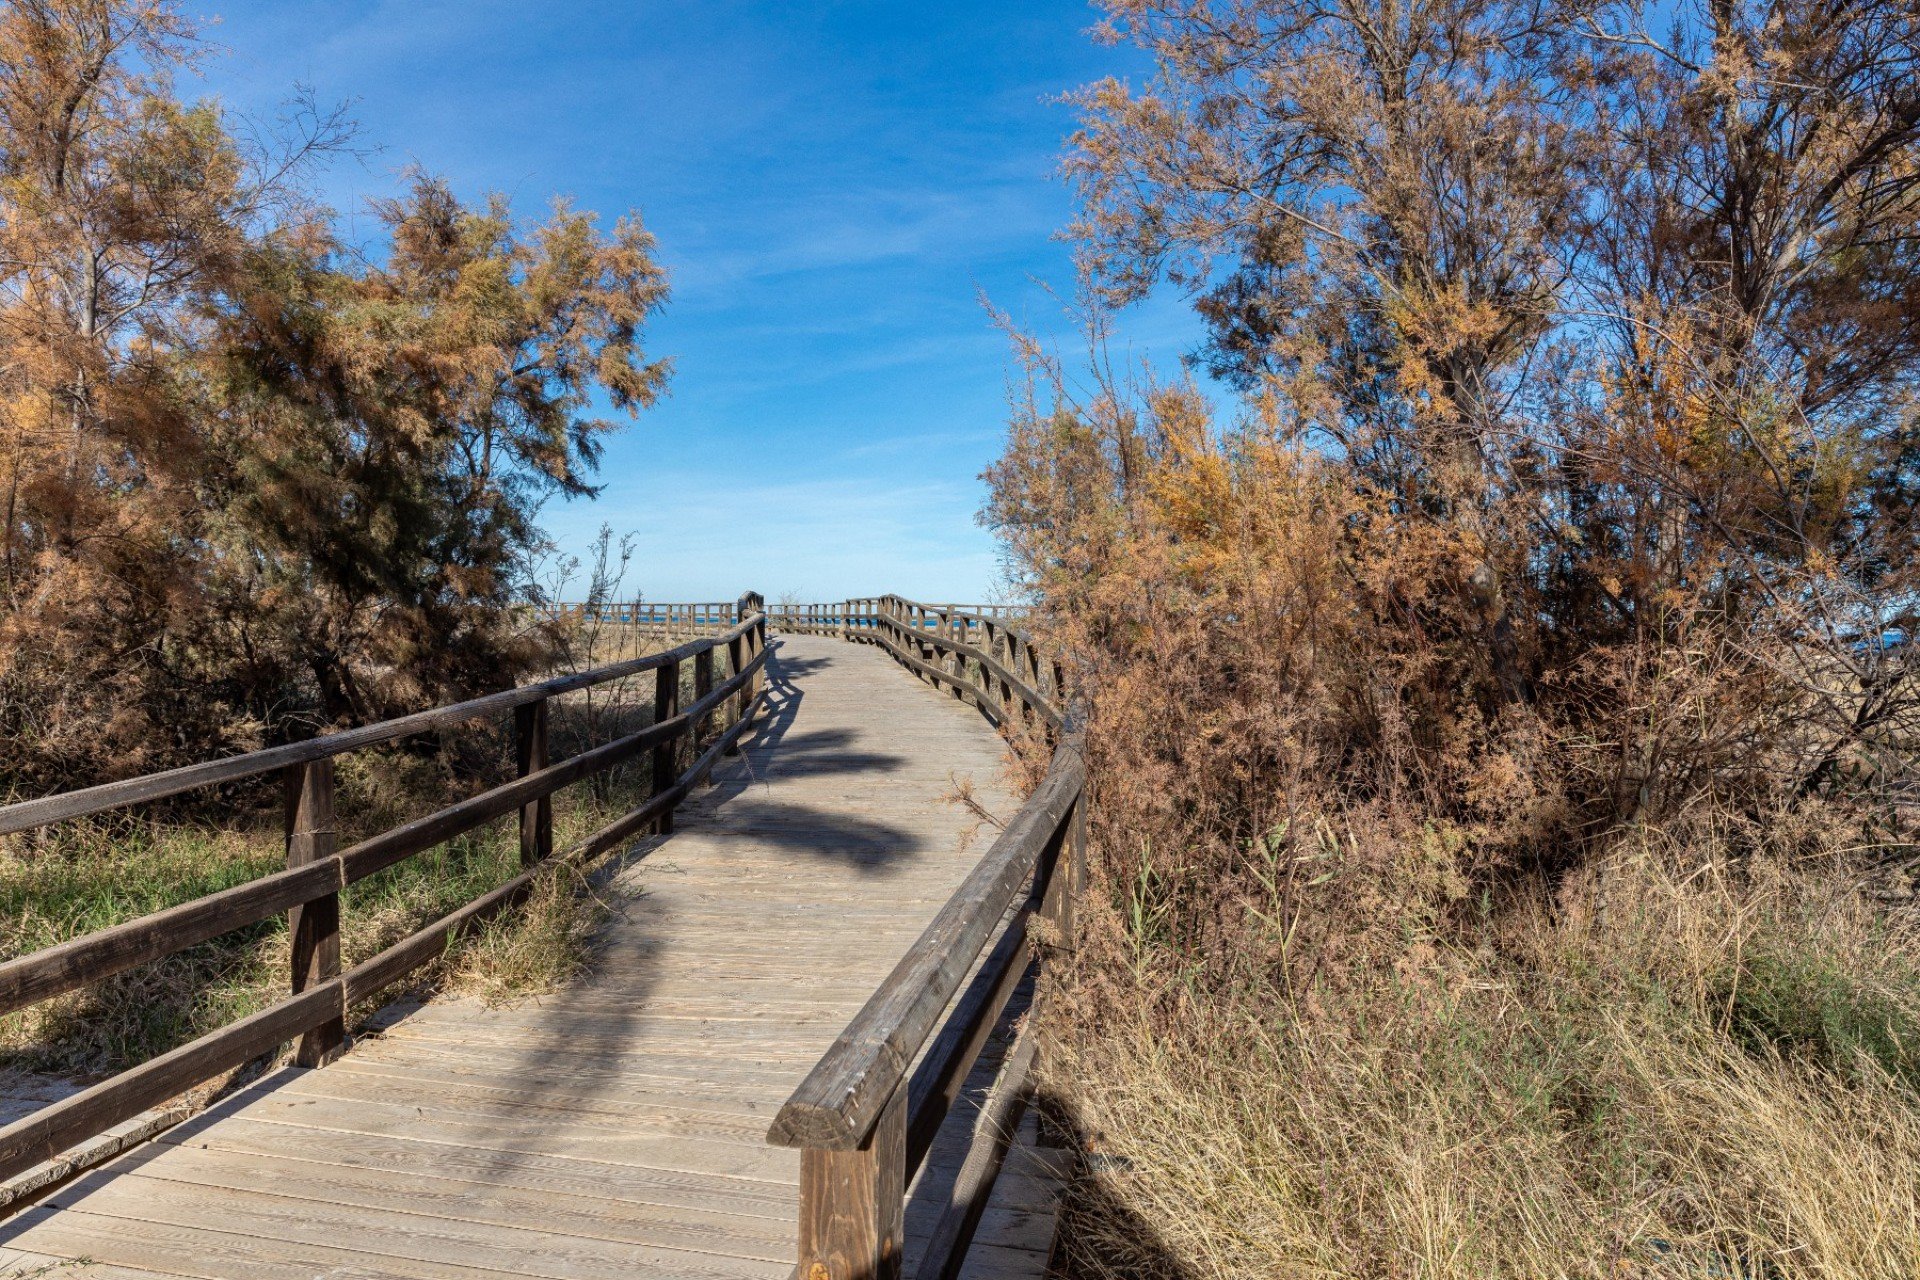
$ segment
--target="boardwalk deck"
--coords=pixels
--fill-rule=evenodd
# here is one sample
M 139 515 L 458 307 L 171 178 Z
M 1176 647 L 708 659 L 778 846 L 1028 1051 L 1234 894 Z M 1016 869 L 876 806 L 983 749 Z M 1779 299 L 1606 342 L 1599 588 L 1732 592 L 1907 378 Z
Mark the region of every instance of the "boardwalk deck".
M 786 1277 L 793 1268 L 799 1153 L 765 1144 L 766 1127 L 785 1098 L 959 882 L 993 834 L 953 792 L 969 779 L 981 804 L 1004 817 L 1016 806 L 1000 785 L 1001 744 L 971 709 L 930 691 L 874 650 L 825 638 L 786 637 L 769 665 L 770 712 L 708 789 L 680 811 L 674 836 L 649 840 L 608 886 L 618 907 L 592 977 L 539 1001 L 491 1010 L 469 1001 L 434 1001 L 390 1019 L 331 1067 L 276 1072 L 160 1140 L 113 1161 L 0 1225 L 0 1275 L 69 1275 L 118 1280 L 170 1276 L 233 1280 L 299 1277 Z M 1050 1233 L 1046 1152 L 1028 1147 L 1014 1158 L 964 1274 L 982 1279 L 1040 1274 Z M 944 1133 L 908 1211 L 908 1271 L 962 1143 Z M 972 1122 L 958 1107 L 949 1129 Z

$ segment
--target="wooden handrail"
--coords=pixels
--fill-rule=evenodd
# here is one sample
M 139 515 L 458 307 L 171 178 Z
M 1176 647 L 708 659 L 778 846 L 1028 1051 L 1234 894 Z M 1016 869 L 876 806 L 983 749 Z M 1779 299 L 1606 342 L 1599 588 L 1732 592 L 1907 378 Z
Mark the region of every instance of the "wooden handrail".
M 1031 879 L 1043 852 L 1067 822 L 1085 777 L 1078 747 L 1068 743 L 1058 750 L 1048 775 L 887 978 L 784 1105 L 768 1134 L 773 1144 L 851 1150 L 865 1142 L 981 952 L 1018 893 Z
M 684 625 L 690 627 L 710 627 L 723 626 L 736 620 L 732 615 L 735 604 L 728 602 L 665 603 L 641 600 L 623 601 L 605 599 L 597 601 L 560 601 L 539 603 L 529 606 L 538 616 L 561 622 L 594 622 L 616 625 L 668 628 Z
M 650 825 L 662 824 L 749 725 L 764 693 L 766 619 L 760 596 L 749 592 L 734 607 L 735 624 L 726 630 L 657 654 L 306 742 L 0 809 L 0 831 L 13 831 L 278 769 L 286 771 L 289 869 L 0 963 L 0 1013 L 10 1012 L 287 911 L 294 935 L 292 993 L 288 998 L 0 1128 L 0 1179 L 7 1178 L 155 1105 L 298 1036 L 297 1062 L 315 1066 L 340 1052 L 348 1009 L 444 953 L 446 944 L 527 897 L 550 861 L 590 859 Z M 515 716 L 519 778 L 334 852 L 331 759 L 346 751 L 501 711 L 530 709 L 536 714 Z M 515 810 L 522 812 L 522 874 L 441 918 L 343 974 L 339 968 L 339 893 L 347 885 Z M 697 734 L 730 701 L 738 708 L 734 719 L 685 770 L 660 776 L 648 801 L 558 855 L 541 829 L 540 807 L 560 789 L 650 749 L 660 751 Z M 651 726 L 553 764 L 545 760 L 544 710 L 550 697 L 649 670 L 674 693 Z M 682 711 L 677 705 L 680 662 L 695 660 L 696 701 Z M 712 655 L 728 654 L 729 678 L 712 683 Z
M 196 788 L 244 779 L 500 713 L 556 696 L 679 663 L 765 622 L 762 614 L 743 618 L 728 632 L 690 641 L 666 651 L 373 724 L 289 744 L 0 807 L 0 836 L 183 793 Z
M 90 933 L 0 964 L 0 1016 L 265 919 L 291 907 L 319 899 L 401 861 L 658 745 L 683 737 L 693 723 L 740 690 L 765 661 L 763 650 L 744 669 L 687 712 L 391 829 L 323 859 Z
M 1004 683 L 1056 731 L 1064 728 L 1061 716 L 1044 697 L 990 654 L 968 643 L 929 632 L 913 633 L 893 619 L 883 619 L 882 625 L 907 637 L 974 661 Z M 972 690 L 971 682 L 936 668 L 930 673 L 943 681 Z M 1000 713 L 989 707 L 983 707 L 989 716 L 997 721 Z M 895 646 L 890 646 L 898 657 L 907 658 L 906 654 Z
M 1013 704 L 1053 733 L 1053 753 L 1046 775 L 915 943 L 785 1103 L 768 1132 L 770 1143 L 802 1149 L 798 1276 L 808 1280 L 895 1280 L 901 1274 L 905 1190 L 993 1032 L 1007 1037 L 1009 1000 L 1035 967 L 1026 927 L 1035 914 L 1046 916 L 1064 945 L 1072 933 L 1073 900 L 1084 880 L 1085 767 L 1078 707 L 1066 698 L 1060 664 L 1040 662 L 1032 635 L 999 617 L 888 596 L 772 612 L 773 624 L 874 644 L 917 673 L 971 701 L 996 725 L 1007 726 Z M 920 1262 L 920 1275 L 943 1280 L 957 1275 L 1023 1107 L 1035 1040 L 1023 1026 L 981 1111 L 961 1175 Z

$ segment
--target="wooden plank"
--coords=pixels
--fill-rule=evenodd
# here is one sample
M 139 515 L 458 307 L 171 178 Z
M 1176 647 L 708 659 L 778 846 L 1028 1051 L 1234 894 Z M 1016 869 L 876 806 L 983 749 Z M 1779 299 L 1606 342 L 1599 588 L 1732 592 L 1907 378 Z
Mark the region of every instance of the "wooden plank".
M 959 1280 L 1045 1280 L 1049 1273 L 1048 1256 L 1045 1252 L 1006 1246 L 975 1240 L 959 1272 Z
M 247 1241 L 244 1256 L 314 1269 L 306 1274 L 332 1274 L 327 1265 L 346 1263 L 363 1274 L 457 1280 L 478 1271 L 555 1280 L 628 1280 L 641 1267 L 694 1280 L 743 1280 L 767 1276 L 767 1263 L 630 1243 L 616 1246 L 528 1227 L 514 1229 L 408 1212 L 401 1208 L 342 1207 L 302 1198 L 149 1179 L 134 1171 L 99 1185 L 90 1177 L 47 1204 L 49 1211 L 68 1207 L 96 1223 L 95 1232 L 119 1236 L 180 1238 L 202 1248 L 211 1237 L 238 1237 Z M 31 1229 L 16 1237 L 26 1246 L 59 1253 L 37 1242 L 48 1233 Z M 82 1241 L 87 1256 L 100 1256 L 106 1240 Z
M 77 1263 L 70 1259 L 0 1247 L 0 1280 L 179 1280 L 178 1273 L 163 1273 L 142 1269 L 107 1265 L 93 1260 Z
M 764 1126 L 779 1104 L 768 1100 L 770 1092 L 780 1086 L 765 1080 L 710 1081 L 694 1089 L 685 1077 L 619 1071 L 573 1074 L 538 1091 L 535 1107 L 597 1111 L 612 1105 L 669 1116 L 714 1118 L 752 1128 L 756 1141 L 764 1141 Z M 331 1065 L 332 1077 L 343 1082 L 349 1077 L 370 1077 L 363 1084 L 368 1089 L 385 1087 L 387 1081 L 402 1080 L 421 1086 L 446 1087 L 457 1098 L 464 1089 L 502 1098 L 520 1096 L 502 1083 L 504 1065 L 473 1058 L 454 1058 L 434 1052 L 400 1057 L 377 1053 L 365 1046 Z
M 534 1046 L 510 1039 L 495 1038 L 488 1040 L 436 1030 L 432 1035 L 416 1031 L 403 1041 L 389 1036 L 380 1046 L 367 1045 L 365 1052 L 386 1061 L 420 1058 L 492 1071 L 535 1068 L 585 1080 L 643 1079 L 655 1088 L 723 1089 L 733 1085 L 750 1086 L 758 1097 L 773 1095 L 766 1114 L 776 1114 L 781 1097 L 803 1078 L 807 1068 L 803 1058 L 770 1065 L 738 1053 L 679 1055 L 658 1051 L 619 1055 L 577 1056 L 559 1045 Z
M 446 1115 L 469 1116 L 496 1122 L 565 1127 L 588 1132 L 639 1133 L 764 1146 L 764 1125 L 743 1114 L 689 1109 L 667 1096 L 598 1096 L 583 1091 L 512 1087 L 495 1076 L 485 1081 L 452 1082 L 444 1078 L 424 1078 L 405 1072 L 370 1077 L 366 1072 L 341 1071 L 311 1072 L 281 1084 L 276 1092 L 291 1098 L 316 1097 L 352 1104 L 374 1090 L 387 1104 Z
M 950 1199 L 934 1228 L 918 1269 L 916 1280 L 956 1280 L 1027 1103 L 1027 1082 L 1034 1058 L 1037 1039 L 1029 1025 L 1022 1027 L 976 1120 L 974 1140 L 952 1189 Z
M 792 1228 L 786 1220 L 731 1213 L 698 1205 L 666 1206 L 617 1198 L 603 1191 L 593 1194 L 522 1187 L 511 1199 L 501 1196 L 492 1182 L 449 1176 L 439 1170 L 416 1170 L 408 1179 L 404 1200 L 396 1203 L 394 1175 L 383 1169 L 314 1160 L 304 1146 L 272 1153 L 172 1147 L 152 1148 L 122 1171 L 156 1181 L 243 1192 L 254 1191 L 350 1208 L 382 1210 L 404 1205 L 406 1212 L 475 1225 L 516 1229 L 530 1226 L 583 1241 L 652 1245 L 695 1253 L 790 1263 Z
M 369 1138 L 404 1139 L 435 1144 L 568 1158 L 604 1164 L 662 1171 L 693 1170 L 726 1178 L 784 1186 L 791 1185 L 799 1162 L 790 1152 L 767 1146 L 683 1133 L 649 1131 L 641 1127 L 578 1123 L 544 1123 L 557 1118 L 544 1115 L 536 1125 L 524 1112 L 506 1108 L 441 1109 L 387 1102 L 374 1095 L 347 1100 L 279 1092 L 250 1104 L 247 1118 L 286 1126 L 291 1147 L 300 1146 L 304 1130 L 358 1134 Z
M 846 1001 L 805 1014 L 789 1005 L 770 1011 L 767 1017 L 745 1017 L 708 1008 L 675 1016 L 606 1002 L 585 1008 L 543 1001 L 539 1006 L 508 1005 L 461 1024 L 442 1019 L 403 1029 L 399 1034 L 427 1034 L 461 1025 L 479 1035 L 478 1027 L 514 1042 L 532 1045 L 552 1043 L 585 1057 L 621 1049 L 651 1052 L 654 1048 L 718 1043 L 729 1049 L 748 1043 L 764 1042 L 773 1049 L 792 1043 L 796 1034 L 829 1042 L 845 1022 Z M 802 1047 L 794 1056 L 803 1056 L 811 1047 Z
M 242 1114 L 184 1138 L 161 1140 L 199 1152 L 239 1152 L 269 1158 L 290 1153 L 305 1161 L 348 1166 L 380 1175 L 397 1193 L 421 1177 L 436 1176 L 493 1186 L 509 1201 L 520 1191 L 531 1191 L 686 1209 L 723 1211 L 764 1220 L 790 1243 L 796 1198 L 789 1184 L 737 1179 L 700 1171 L 641 1167 L 539 1153 L 317 1129 L 301 1129 L 252 1119 Z

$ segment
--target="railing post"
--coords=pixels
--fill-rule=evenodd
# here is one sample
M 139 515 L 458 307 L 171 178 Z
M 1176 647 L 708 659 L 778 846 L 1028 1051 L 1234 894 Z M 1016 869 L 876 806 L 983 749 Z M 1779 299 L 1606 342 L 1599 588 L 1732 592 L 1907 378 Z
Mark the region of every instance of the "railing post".
M 965 681 L 967 662 L 965 655 L 957 651 L 948 652 L 946 665 L 955 682 L 950 686 L 951 696 L 957 700 L 966 701 Z M 965 643 L 966 624 L 959 614 L 955 605 L 949 602 L 946 607 L 944 631 L 949 642 Z
M 1070 835 L 1071 870 L 1070 893 L 1075 901 L 1085 889 L 1087 877 L 1088 843 L 1088 797 L 1083 783 L 1081 791 L 1075 802 L 1072 827 Z M 1073 918 L 1070 913 L 1067 921 L 1071 925 Z
M 747 644 L 747 634 L 743 633 L 728 640 L 729 677 L 738 675 L 744 667 Z M 744 687 L 732 696 L 734 721 L 744 716 L 748 701 L 749 691 Z M 739 740 L 737 736 L 725 750 L 724 754 L 734 756 L 740 753 Z
M 656 684 L 654 702 L 654 723 L 659 724 L 679 714 L 680 664 L 676 661 L 656 668 Z M 679 738 L 673 738 L 655 745 L 653 752 L 653 795 L 660 795 L 673 785 L 677 776 Z M 663 835 L 673 831 L 673 814 L 670 808 L 661 814 L 656 823 L 656 831 Z
M 1041 912 L 1051 925 L 1052 945 L 1057 951 L 1070 953 L 1077 948 L 1077 904 L 1086 880 L 1088 799 L 1084 781 L 1066 821 L 1053 862 L 1048 889 L 1042 901 Z M 1043 1113 L 1039 1125 L 1039 1146 L 1059 1148 L 1072 1146 L 1072 1139 Z M 1043 1040 L 1038 1048 L 1044 1062 L 1048 1052 Z M 1043 1065 L 1041 1075 L 1048 1075 L 1048 1068 Z
M 334 767 L 330 757 L 286 768 L 284 775 L 286 865 L 291 869 L 332 857 L 336 848 Z M 295 994 L 340 976 L 340 924 L 338 891 L 290 909 L 291 961 L 291 990 Z M 306 1068 L 323 1065 L 339 1055 L 345 1043 L 344 1016 L 319 1025 L 302 1036 L 295 1052 L 295 1064 Z
M 711 645 L 694 656 L 694 699 L 696 704 L 704 700 L 712 691 L 714 682 L 713 675 L 713 649 Z M 696 751 L 711 717 L 709 713 L 703 714 L 690 730 L 690 741 Z
M 1052 925 L 1056 947 L 1062 950 L 1072 950 L 1076 920 L 1076 899 L 1084 883 L 1086 861 L 1085 838 L 1085 789 L 1076 798 L 1061 831 L 1042 902 L 1041 913 Z
M 524 777 L 548 766 L 548 699 L 542 699 L 515 708 L 516 754 L 517 776 Z M 548 794 L 526 804 L 520 811 L 520 850 L 522 867 L 528 867 L 545 860 L 552 853 L 552 797 Z
M 749 657 L 756 657 L 766 649 L 768 633 L 767 623 L 764 614 L 754 628 L 754 640 Z M 765 684 L 765 669 L 763 665 L 750 679 L 748 683 L 750 692 L 757 695 Z
M 844 1151 L 810 1147 L 802 1149 L 799 1236 L 799 1280 L 899 1280 L 903 1263 L 906 1136 L 905 1087 L 897 1090 L 862 1147 Z
M 999 620 L 984 620 L 983 625 L 986 638 L 986 651 L 1009 671 L 1015 670 L 1012 654 L 1013 634 Z M 1002 724 L 1010 730 L 1014 725 L 1016 695 L 1013 687 L 1004 676 L 997 675 L 989 671 L 985 673 L 984 682 L 990 694 L 997 694 Z
M 1030 642 L 1017 633 L 1009 633 L 1009 667 L 1017 674 L 1022 675 L 1029 689 L 1039 693 L 1038 667 Z M 1038 713 L 1023 696 L 1020 700 L 1020 717 L 1022 725 L 1031 727 Z

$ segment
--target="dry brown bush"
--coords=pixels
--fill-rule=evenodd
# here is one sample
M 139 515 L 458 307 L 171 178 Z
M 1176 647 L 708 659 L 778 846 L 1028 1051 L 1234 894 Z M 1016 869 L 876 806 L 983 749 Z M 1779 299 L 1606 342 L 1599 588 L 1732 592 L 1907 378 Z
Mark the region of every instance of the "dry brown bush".
M 1648 688 L 1664 716 L 1723 719 L 1666 746 L 1689 780 L 1651 779 L 1668 801 L 1655 818 L 1592 762 L 1646 710 L 1636 701 L 1548 695 L 1487 717 L 1474 695 L 1474 657 L 1411 622 L 1396 602 L 1421 589 L 1427 614 L 1460 606 L 1432 587 L 1428 534 L 1381 518 L 1339 463 L 1259 423 L 1220 432 L 1194 392 L 1167 386 L 1075 403 L 1046 362 L 994 480 L 1002 527 L 1036 554 L 1040 627 L 1073 658 L 1088 704 L 1094 867 L 1080 952 L 1053 996 L 1066 1011 L 1049 1088 L 1094 1155 L 1067 1214 L 1067 1265 L 1074 1276 L 1894 1276 L 1920 1266 L 1920 972 L 1911 917 L 1873 899 L 1889 860 L 1908 856 L 1884 797 L 1891 775 L 1810 793 L 1781 782 L 1805 767 L 1806 694 L 1790 680 L 1762 683 L 1747 655 L 1645 654 L 1675 672 Z M 1752 769 L 1718 754 L 1730 730 L 1771 757 Z
M 645 324 L 668 292 L 650 235 L 630 216 L 608 229 L 560 200 L 538 224 L 517 219 L 503 196 L 463 203 L 446 182 L 411 171 L 401 196 L 372 203 L 384 250 L 369 258 L 313 194 L 312 165 L 350 142 L 343 117 L 300 101 L 277 126 L 257 126 L 180 97 L 174 77 L 210 53 L 173 0 L 21 0 L 0 7 L 0 798 L 121 777 L 384 717 L 500 687 L 549 660 L 555 638 L 514 605 L 529 595 L 527 564 L 545 545 L 536 517 L 547 497 L 589 495 L 602 441 L 615 427 L 597 408 L 635 415 L 664 389 L 668 366 L 641 350 Z
M 1077 370 L 1021 337 L 1024 382 L 986 515 L 1088 695 L 1094 867 L 1084 940 L 1056 992 L 1054 1093 L 1095 1154 L 1069 1212 L 1069 1269 L 1084 1276 L 1890 1276 L 1920 1274 L 1920 987 L 1911 914 L 1878 900 L 1911 846 L 1915 687 L 1907 671 L 1914 617 L 1920 344 L 1920 18 L 1908 4 L 1683 3 L 1660 20 L 1633 4 L 1445 0 L 1421 5 L 1113 1 L 1107 30 L 1156 59 L 1148 85 L 1091 87 L 1075 149 L 1092 360 Z M 1170 279 L 1195 291 L 1211 337 L 1202 358 L 1240 393 L 1229 422 L 1199 387 L 1112 367 L 1109 308 Z

